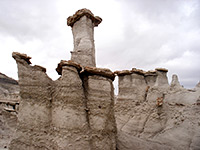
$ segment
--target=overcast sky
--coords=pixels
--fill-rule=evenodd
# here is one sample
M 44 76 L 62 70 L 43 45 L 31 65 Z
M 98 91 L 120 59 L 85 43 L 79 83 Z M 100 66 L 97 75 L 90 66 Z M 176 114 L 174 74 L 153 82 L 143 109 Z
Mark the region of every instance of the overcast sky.
M 168 76 L 170 82 L 172 74 L 177 74 L 181 84 L 188 88 L 194 87 L 200 81 L 200 0 L 108 0 L 69 0 L 0 0 L 0 72 L 1 72 L 17 80 L 17 65 L 11 55 L 13 51 L 27 54 L 32 57 L 31 61 L 33 65 L 37 64 L 47 68 L 47 74 L 54 80 L 59 78 L 55 69 L 60 60 L 70 60 L 70 53 L 73 49 L 73 39 L 71 29 L 66 23 L 66 18 L 74 14 L 78 9 L 87 8 L 91 10 L 96 16 L 100 16 L 103 20 L 101 24 L 95 28 L 95 39 L 97 67 L 109 68 L 113 71 L 135 68 L 146 70 L 153 70 L 158 67 L 168 68 Z

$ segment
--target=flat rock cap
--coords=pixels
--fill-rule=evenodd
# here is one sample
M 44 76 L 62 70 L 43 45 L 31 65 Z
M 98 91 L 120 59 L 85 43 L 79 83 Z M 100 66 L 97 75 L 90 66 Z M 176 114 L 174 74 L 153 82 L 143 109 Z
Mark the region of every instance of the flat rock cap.
M 154 70 L 164 72 L 168 72 L 168 69 L 162 68 L 157 68 Z
M 13 52 L 12 55 L 13 58 L 16 59 L 21 59 L 25 60 L 28 64 L 31 64 L 31 60 L 30 62 L 31 57 L 27 56 L 26 54 L 22 54 L 17 52 Z
M 12 56 L 17 62 L 21 62 L 21 63 L 25 61 L 26 63 L 30 65 L 31 63 L 30 58 L 31 60 L 31 57 L 26 55 L 27 54 L 17 53 L 19 52 L 14 52 L 13 51 Z M 34 65 L 33 67 L 32 65 L 33 69 L 43 71 L 41 72 L 46 72 L 46 68 L 43 67 L 38 65 Z
M 131 75 L 131 74 L 135 73 L 141 75 L 145 75 L 146 72 L 140 69 L 132 68 L 132 70 L 127 70 L 117 71 L 113 72 L 118 75 L 117 76 Z
M 74 23 L 80 19 L 81 17 L 85 15 L 87 17 L 91 19 L 95 26 L 97 26 L 101 23 L 102 19 L 100 17 L 96 16 L 94 16 L 94 15 L 89 9 L 83 8 L 85 9 L 81 9 L 76 12 L 73 16 L 69 16 L 67 19 L 67 25 L 73 27 Z
M 57 69 L 56 67 L 56 71 L 57 71 L 59 75 L 62 75 L 62 70 L 63 66 L 70 66 L 75 67 L 80 74 L 96 75 L 102 76 L 110 79 L 111 79 L 113 82 L 115 78 L 115 74 L 110 70 L 105 68 L 87 67 L 84 67 L 77 63 L 70 60 L 69 61 L 61 60 L 60 64 L 59 62 Z

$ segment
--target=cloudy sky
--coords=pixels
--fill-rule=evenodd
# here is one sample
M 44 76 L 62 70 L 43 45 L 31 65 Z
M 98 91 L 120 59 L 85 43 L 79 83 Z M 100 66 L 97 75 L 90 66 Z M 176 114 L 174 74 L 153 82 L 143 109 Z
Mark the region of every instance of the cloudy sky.
M 55 70 L 60 60 L 70 60 L 70 53 L 73 49 L 73 39 L 70 27 L 66 25 L 66 18 L 75 13 L 78 9 L 87 8 L 91 10 L 95 15 L 100 16 L 103 20 L 101 24 L 95 28 L 95 39 L 97 67 L 109 68 L 113 71 L 135 68 L 146 70 L 153 70 L 158 67 L 163 67 L 169 69 L 168 76 L 170 82 L 172 74 L 178 74 L 181 84 L 188 88 L 194 87 L 200 80 L 200 0 L 108 0 L 69 0 L 0 0 L 0 72 L 1 72 L 17 80 L 17 66 L 11 55 L 13 51 L 24 53 L 32 57 L 31 61 L 33 65 L 37 64 L 47 68 L 47 74 L 53 79 L 59 78 Z

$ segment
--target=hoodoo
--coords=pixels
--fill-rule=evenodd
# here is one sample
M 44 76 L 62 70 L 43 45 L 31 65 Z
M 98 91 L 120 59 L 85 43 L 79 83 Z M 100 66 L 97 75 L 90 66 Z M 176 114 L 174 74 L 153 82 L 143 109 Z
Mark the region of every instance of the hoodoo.
M 102 20 L 100 17 L 96 16 L 94 16 L 92 12 L 90 10 L 86 9 L 80 9 L 82 10 L 78 10 L 73 16 L 68 17 L 67 21 L 67 25 L 71 26 L 72 28 L 73 37 L 74 41 L 74 50 L 72 51 L 71 60 L 76 62 L 84 66 L 95 67 L 96 67 L 95 57 L 95 53 L 94 34 L 94 27 L 99 25 L 100 24 Z
M 168 70 L 163 68 L 158 68 L 147 72 L 139 69 L 134 68 L 131 70 L 115 71 L 114 73 L 108 69 L 102 68 L 96 68 L 95 57 L 94 34 L 94 27 L 101 23 L 102 19 L 93 15 L 91 11 L 87 9 L 81 9 L 67 19 L 67 24 L 72 27 L 72 31 L 74 40 L 74 48 L 71 54 L 71 60 L 61 60 L 56 70 L 60 76 L 55 82 L 47 76 L 45 68 L 36 65 L 32 67 L 29 55 L 13 52 L 12 56 L 17 62 L 19 81 L 10 83 L 19 83 L 20 90 L 19 107 L 19 111 L 14 109 L 18 105 L 18 101 L 13 104 L 3 100 L 0 104 L 0 127 L 3 121 L 3 128 L 0 133 L 5 133 L 4 129 L 5 123 L 3 115 L 14 112 L 18 112 L 18 120 L 16 132 L 11 141 L 9 147 L 10 150 L 117 150 L 149 149 L 160 150 L 178 149 L 185 150 L 200 150 L 200 83 L 193 89 L 186 89 L 180 84 L 176 75 L 173 76 L 171 84 L 168 83 L 167 74 Z M 117 74 L 118 78 L 118 92 L 114 104 L 114 91 L 113 82 Z M 3 109 L 2 104 L 12 104 L 12 109 Z M 3 92 L 1 95 L 7 95 L 6 91 L 5 86 L 0 86 Z M 4 78 L 1 82 L 0 85 L 8 81 Z M 10 97 L 16 93 L 11 92 Z M 0 147 L 2 142 L 0 141 Z
M 61 76 L 58 80 L 54 81 L 49 78 L 46 73 L 46 69 L 40 66 L 31 66 L 30 57 L 25 54 L 22 54 L 14 52 L 12 57 L 17 61 L 19 79 L 20 93 L 21 98 L 20 103 L 18 119 L 18 124 L 16 134 L 9 146 L 10 150 L 80 150 L 84 149 L 85 150 L 116 150 L 116 134 L 117 132 L 114 114 L 114 90 L 112 81 L 113 81 L 116 75 L 108 69 L 100 68 L 96 68 L 95 59 L 94 37 L 93 33 L 94 27 L 98 25 L 101 21 L 101 17 L 95 17 L 90 10 L 85 9 L 81 9 L 72 16 L 68 18 L 67 24 L 72 27 L 72 30 L 74 38 L 74 50 L 72 54 L 71 60 L 67 61 L 62 60 L 58 65 L 56 70 Z

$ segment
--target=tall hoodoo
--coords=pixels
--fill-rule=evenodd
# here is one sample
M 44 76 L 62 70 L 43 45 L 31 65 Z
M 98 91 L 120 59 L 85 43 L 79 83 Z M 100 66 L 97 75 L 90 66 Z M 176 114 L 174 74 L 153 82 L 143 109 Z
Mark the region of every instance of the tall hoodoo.
M 95 56 L 94 34 L 94 27 L 101 23 L 102 19 L 100 17 L 96 16 L 94 16 L 92 12 L 90 10 L 86 9 L 79 9 L 74 15 L 67 18 L 67 25 L 72 27 L 72 30 L 74 42 L 74 50 L 72 51 L 71 60 L 76 62 L 84 66 L 95 67 L 96 67 Z
M 181 86 L 176 75 L 173 75 L 171 84 L 169 86 L 167 75 L 168 70 L 164 68 L 157 68 L 148 72 L 134 68 L 131 70 L 115 71 L 114 74 L 111 70 L 104 68 L 96 68 L 95 59 L 94 36 L 94 27 L 101 23 L 102 19 L 94 16 L 90 10 L 86 9 L 81 9 L 67 19 L 67 24 L 72 27 L 74 39 L 74 50 L 72 54 L 71 60 L 61 60 L 56 70 L 60 76 L 56 81 L 51 80 L 46 73 L 46 69 L 38 65 L 32 66 L 29 56 L 15 52 L 12 55 L 16 61 L 18 70 L 20 97 L 18 116 L 18 121 L 15 134 L 9 145 L 9 150 L 108 150 L 115 150 L 150 149 L 161 150 L 176 149 L 200 149 L 200 83 L 198 83 L 194 89 L 186 89 Z M 115 100 L 113 82 L 117 74 L 119 91 Z M 0 123 L 5 116 L 1 105 L 0 107 Z M 1 131 L 1 122 L 0 124 L 0 134 L 4 129 L 4 125 Z M 1 150 L 2 140 L 0 140 L 0 148 Z M 2 86 L 0 84 L 0 92 Z
M 117 131 L 114 113 L 114 94 L 113 81 L 115 77 L 114 73 L 108 69 L 95 67 L 95 55 L 93 33 L 93 29 L 101 22 L 101 18 L 95 17 L 88 9 L 83 9 L 76 12 L 75 15 L 68 18 L 68 25 L 72 27 L 74 38 L 74 52 L 72 52 L 72 60 L 68 61 L 63 60 L 58 64 L 57 71 L 61 76 L 60 78 L 54 81 L 49 78 L 46 73 L 46 69 L 40 66 L 31 66 L 30 57 L 25 54 L 22 54 L 14 52 L 12 57 L 17 61 L 21 102 L 20 100 L 18 123 L 16 135 L 12 140 L 9 146 L 9 150 L 25 150 L 29 149 L 34 150 L 78 150 L 82 149 L 99 150 L 116 150 L 116 137 Z

